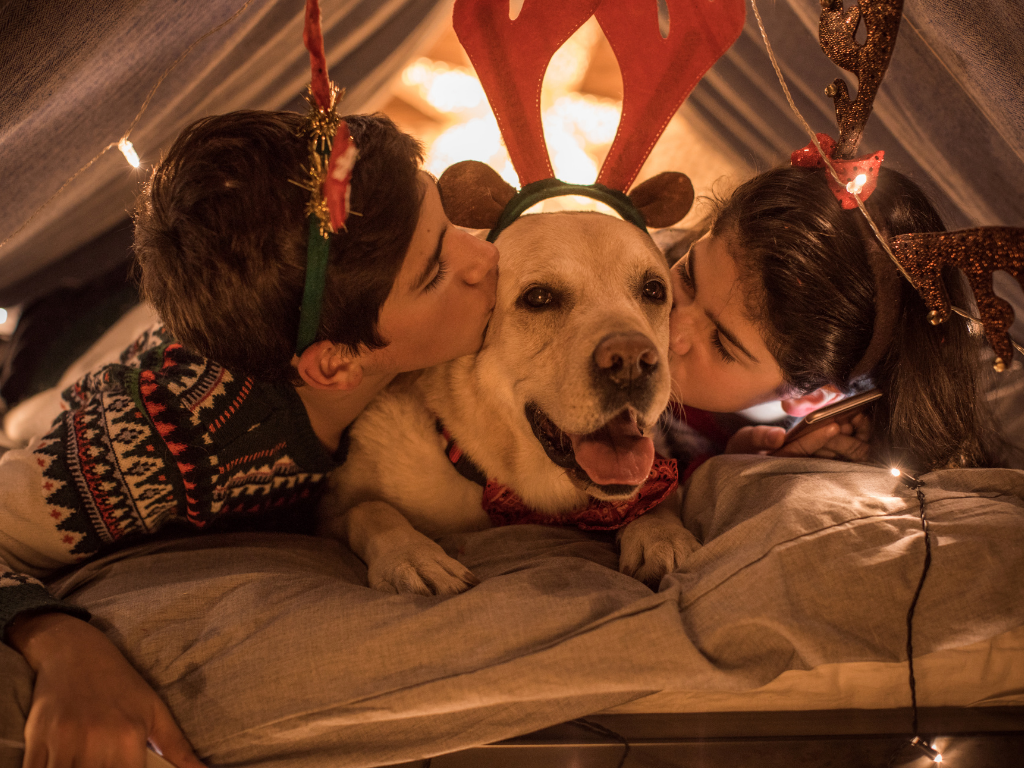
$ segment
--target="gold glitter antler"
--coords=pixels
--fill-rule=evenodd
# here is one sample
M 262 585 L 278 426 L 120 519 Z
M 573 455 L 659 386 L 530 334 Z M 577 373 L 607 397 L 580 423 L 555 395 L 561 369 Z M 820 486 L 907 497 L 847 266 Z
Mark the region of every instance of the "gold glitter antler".
M 889 242 L 893 253 L 912 277 L 916 287 L 930 310 L 929 319 L 934 325 L 945 322 L 956 308 L 952 307 L 941 279 L 942 265 L 955 266 L 964 272 L 975 295 L 986 336 L 997 355 L 994 366 L 997 371 L 1003 371 L 1013 358 L 1014 343 L 1007 332 L 1015 319 L 1012 306 L 995 294 L 992 285 L 992 275 L 997 270 L 1003 270 L 1015 277 L 1024 289 L 1024 228 L 985 227 L 951 232 L 906 234 L 892 237 Z
M 847 85 L 842 78 L 835 79 L 826 90 L 826 95 L 833 98 L 836 110 L 839 136 L 836 158 L 849 159 L 855 155 L 864 126 L 870 114 L 875 94 L 887 68 L 898 32 L 902 12 L 903 0 L 861 0 L 847 11 L 843 6 L 843 0 L 821 0 L 822 10 L 819 27 L 819 39 L 822 50 L 838 66 L 856 75 L 858 81 L 856 99 L 851 102 Z M 863 45 L 856 42 L 855 35 L 861 21 L 866 25 L 866 39 Z

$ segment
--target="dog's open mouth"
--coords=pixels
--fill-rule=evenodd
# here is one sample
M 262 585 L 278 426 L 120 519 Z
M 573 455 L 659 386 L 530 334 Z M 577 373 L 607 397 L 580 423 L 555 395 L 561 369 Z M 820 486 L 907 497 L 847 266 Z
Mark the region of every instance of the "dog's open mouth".
M 579 480 L 598 486 L 606 493 L 612 495 L 624 495 L 630 493 L 648 478 L 654 459 L 653 439 L 644 435 L 635 411 L 627 407 L 598 430 L 587 434 L 573 434 L 562 431 L 535 405 L 531 403 L 526 406 L 526 414 L 535 435 L 550 459 L 557 465 L 565 468 Z

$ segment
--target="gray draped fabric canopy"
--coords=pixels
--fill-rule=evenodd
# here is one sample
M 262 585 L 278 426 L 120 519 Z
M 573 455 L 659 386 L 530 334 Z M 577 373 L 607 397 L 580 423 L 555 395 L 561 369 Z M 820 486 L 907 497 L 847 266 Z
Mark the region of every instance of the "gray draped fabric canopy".
M 950 229 L 995 225 L 1024 227 L 1024 11 L 1019 0 L 905 0 L 903 17 L 891 62 L 879 89 L 859 149 L 859 154 L 885 150 L 885 164 L 908 175 L 927 191 Z M 788 161 L 791 151 L 806 145 L 810 139 L 789 106 L 771 64 L 748 0 L 747 24 L 738 41 L 703 79 L 683 107 L 686 115 L 748 162 L 752 171 Z M 813 130 L 836 135 L 835 111 L 823 90 L 839 75 L 854 90 L 856 78 L 833 64 L 818 46 L 819 0 L 759 0 L 758 5 L 770 41 L 795 102 Z M 1020 343 L 1024 338 L 1024 294 L 1014 280 L 1001 271 L 995 275 L 995 290 L 1014 305 L 1017 316 L 1011 333 Z
M 0 239 L 7 239 L 82 166 L 125 133 L 160 77 L 193 42 L 241 9 L 246 0 L 0 0 Z M 23 302 L 69 281 L 83 281 L 125 254 L 87 249 L 72 267 L 58 272 L 46 269 L 125 219 L 145 174 L 184 126 L 202 116 L 240 109 L 305 109 L 300 95 L 309 81 L 309 60 L 302 44 L 303 0 L 252 0 L 238 17 L 199 43 L 164 79 L 131 136 L 144 166 L 135 172 L 116 149 L 109 151 L 79 177 L 0 250 L 0 307 Z M 344 108 L 350 112 L 378 106 L 373 99 L 451 10 L 445 0 L 323 0 L 322 7 L 325 42 L 332 79 L 348 89 Z
M 902 22 L 890 65 L 880 87 L 859 150 L 861 154 L 885 149 L 885 164 L 911 176 L 929 192 L 951 228 L 988 225 L 1024 226 L 1024 48 L 1024 15 L 1017 0 L 906 0 Z M 753 14 L 748 12 L 747 25 L 739 40 L 695 89 L 686 108 L 754 165 L 763 168 L 788 159 L 789 153 L 810 141 L 790 109 L 769 60 Z M 758 5 L 770 40 L 796 103 L 814 130 L 836 135 L 835 110 L 823 90 L 836 76 L 843 77 L 853 89 L 857 79 L 835 65 L 822 53 L 817 41 L 819 0 L 761 0 Z
M 0 5 L 0 177 L 3 181 L 0 240 L 6 239 L 78 169 L 125 132 L 158 78 L 193 41 L 238 10 L 245 0 L 209 0 L 188 3 L 166 0 L 7 0 Z M 1024 21 L 1016 0 L 907 0 L 895 50 L 861 143 L 862 152 L 885 149 L 887 164 L 911 175 L 933 196 L 951 227 L 1024 224 Z M 77 250 L 125 219 L 145 172 L 185 124 L 200 116 L 242 108 L 299 108 L 298 96 L 308 78 L 308 60 L 301 44 L 301 0 L 253 0 L 240 16 L 198 44 L 165 79 L 131 136 L 143 160 L 143 168 L 133 172 L 116 150 L 109 151 L 54 199 L 0 251 L 0 306 L 24 302 L 105 262 L 102 249 Z M 766 168 L 809 141 L 785 102 L 748 5 L 748 23 L 738 42 L 701 82 L 683 108 L 711 140 L 725 143 L 752 168 Z M 325 41 L 333 78 L 348 88 L 347 111 L 376 106 L 387 82 L 450 11 L 449 0 L 323 0 Z M 800 109 L 816 131 L 836 132 L 832 107 L 822 90 L 839 74 L 854 88 L 855 78 L 832 65 L 817 45 L 818 0 L 762 0 L 760 7 L 775 50 Z M 78 251 L 61 270 L 47 269 Z

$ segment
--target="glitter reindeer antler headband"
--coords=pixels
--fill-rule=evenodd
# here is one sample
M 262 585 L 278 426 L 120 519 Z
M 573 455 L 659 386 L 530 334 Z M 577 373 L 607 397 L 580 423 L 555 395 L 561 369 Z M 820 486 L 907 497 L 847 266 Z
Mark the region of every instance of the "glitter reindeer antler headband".
M 492 241 L 527 209 L 544 199 L 565 195 L 584 195 L 609 205 L 626 220 L 641 228 L 669 226 L 683 217 L 693 203 L 693 186 L 684 174 L 666 171 L 627 192 L 648 155 L 673 115 L 702 76 L 739 36 L 745 19 L 744 0 L 667 0 L 669 32 L 664 38 L 659 29 L 657 3 L 638 4 L 624 0 L 526 0 L 518 17 L 510 20 L 507 4 L 490 0 L 456 0 L 453 26 L 475 67 L 522 185 L 518 193 L 482 162 L 468 161 L 447 168 L 439 183 L 447 216 L 458 225 L 491 229 L 488 239 Z M 594 185 L 574 185 L 555 179 L 543 134 L 540 99 L 544 73 L 555 52 L 590 16 L 595 16 L 618 59 L 623 81 L 623 109 L 616 136 Z
M 823 0 L 819 27 L 820 46 L 832 62 L 855 75 L 858 82 L 856 99 L 851 101 L 847 84 L 842 78 L 836 78 L 824 92 L 833 99 L 839 133 L 838 143 L 824 134 L 818 134 L 809 145 L 793 153 L 791 161 L 794 166 L 809 167 L 825 167 L 826 157 L 833 173 L 827 173 L 826 178 L 830 188 L 844 209 L 852 209 L 858 206 L 855 193 L 866 201 L 875 188 L 884 150 L 858 158 L 854 158 L 866 121 L 870 115 L 877 90 L 889 63 L 896 40 L 902 12 L 902 0 L 889 0 L 852 6 L 848 11 L 844 10 L 842 0 Z M 856 42 L 856 30 L 863 21 L 866 32 L 864 44 Z
M 311 79 L 308 96 L 309 110 L 302 129 L 309 142 L 309 163 L 304 180 L 294 182 L 311 193 L 306 211 L 309 222 L 306 272 L 303 296 L 301 301 L 296 353 L 300 354 L 314 342 L 319 329 L 329 256 L 329 236 L 344 228 L 349 212 L 352 173 L 358 153 L 345 122 L 335 110 L 342 94 L 328 76 L 318 0 L 306 0 L 303 42 L 309 52 L 311 65 Z
M 863 204 L 874 189 L 882 152 L 852 160 L 894 47 L 902 13 L 903 0 L 861 0 L 846 11 L 841 0 L 823 0 L 818 39 L 823 50 L 833 62 L 858 77 L 858 96 L 851 102 L 845 81 L 837 78 L 825 91 L 835 104 L 840 140 L 832 150 L 830 138 L 819 133 L 806 148 L 793 153 L 793 165 L 826 165 L 828 183 L 844 208 L 859 207 L 884 251 L 902 276 L 917 290 L 929 310 L 928 320 L 936 325 L 946 321 L 955 313 L 974 320 L 965 310 L 951 305 L 940 276 L 947 265 L 963 271 L 974 293 L 986 337 L 996 354 L 993 366 L 998 373 L 1007 369 L 1015 348 L 1024 355 L 1024 351 L 1007 333 L 1015 316 L 1010 304 L 993 293 L 993 273 L 1004 269 L 1024 287 L 1024 228 L 982 227 L 949 232 L 911 233 L 884 238 Z M 873 265 L 879 287 L 877 304 L 888 305 L 884 283 Z M 859 22 L 864 21 L 867 35 L 863 45 L 854 38 Z M 865 358 L 871 357 L 871 346 L 878 346 L 874 337 Z

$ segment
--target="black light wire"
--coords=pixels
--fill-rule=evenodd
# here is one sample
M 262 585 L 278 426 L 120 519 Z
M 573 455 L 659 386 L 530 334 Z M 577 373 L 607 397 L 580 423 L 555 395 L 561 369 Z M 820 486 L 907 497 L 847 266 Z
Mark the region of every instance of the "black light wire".
M 920 577 L 906 616 L 907 635 L 908 679 L 911 696 L 913 737 L 910 742 L 898 746 L 890 757 L 886 768 L 893 768 L 897 756 L 909 746 L 914 746 L 933 759 L 939 754 L 919 734 L 919 716 L 913 658 L 913 619 L 919 599 L 931 565 L 932 557 L 929 524 L 926 513 L 926 499 L 922 489 L 925 484 L 916 477 L 901 471 L 898 478 L 902 483 L 915 492 L 919 508 L 919 513 L 925 546 L 925 554 Z M 620 742 L 625 748 L 616 768 L 623 768 L 631 750 L 631 745 L 628 739 L 615 731 L 602 725 L 583 718 L 579 718 L 569 722 L 595 734 Z M 424 768 L 430 768 L 431 762 L 428 758 Z
M 920 486 L 915 489 L 919 505 L 921 525 L 924 536 L 925 550 L 925 556 L 921 576 L 907 615 L 907 649 L 909 673 L 909 685 L 911 693 L 913 716 L 913 731 L 915 736 L 919 736 L 918 724 L 918 711 L 913 660 L 913 616 L 928 572 L 931 564 L 931 546 L 929 532 L 929 526 L 925 511 L 925 498 Z
M 908 746 L 914 746 L 933 760 L 940 754 L 919 734 L 919 715 L 914 668 L 913 643 L 913 619 L 920 596 L 931 565 L 931 547 L 929 523 L 926 513 L 926 501 L 923 489 L 924 483 L 916 477 L 901 471 L 897 477 L 902 483 L 915 492 L 918 503 L 922 531 L 924 536 L 925 554 L 920 578 L 906 616 L 907 636 L 906 648 L 908 661 L 908 679 L 911 696 L 913 738 L 909 743 L 900 745 L 891 755 L 888 762 L 888 768 L 892 768 L 898 755 Z

